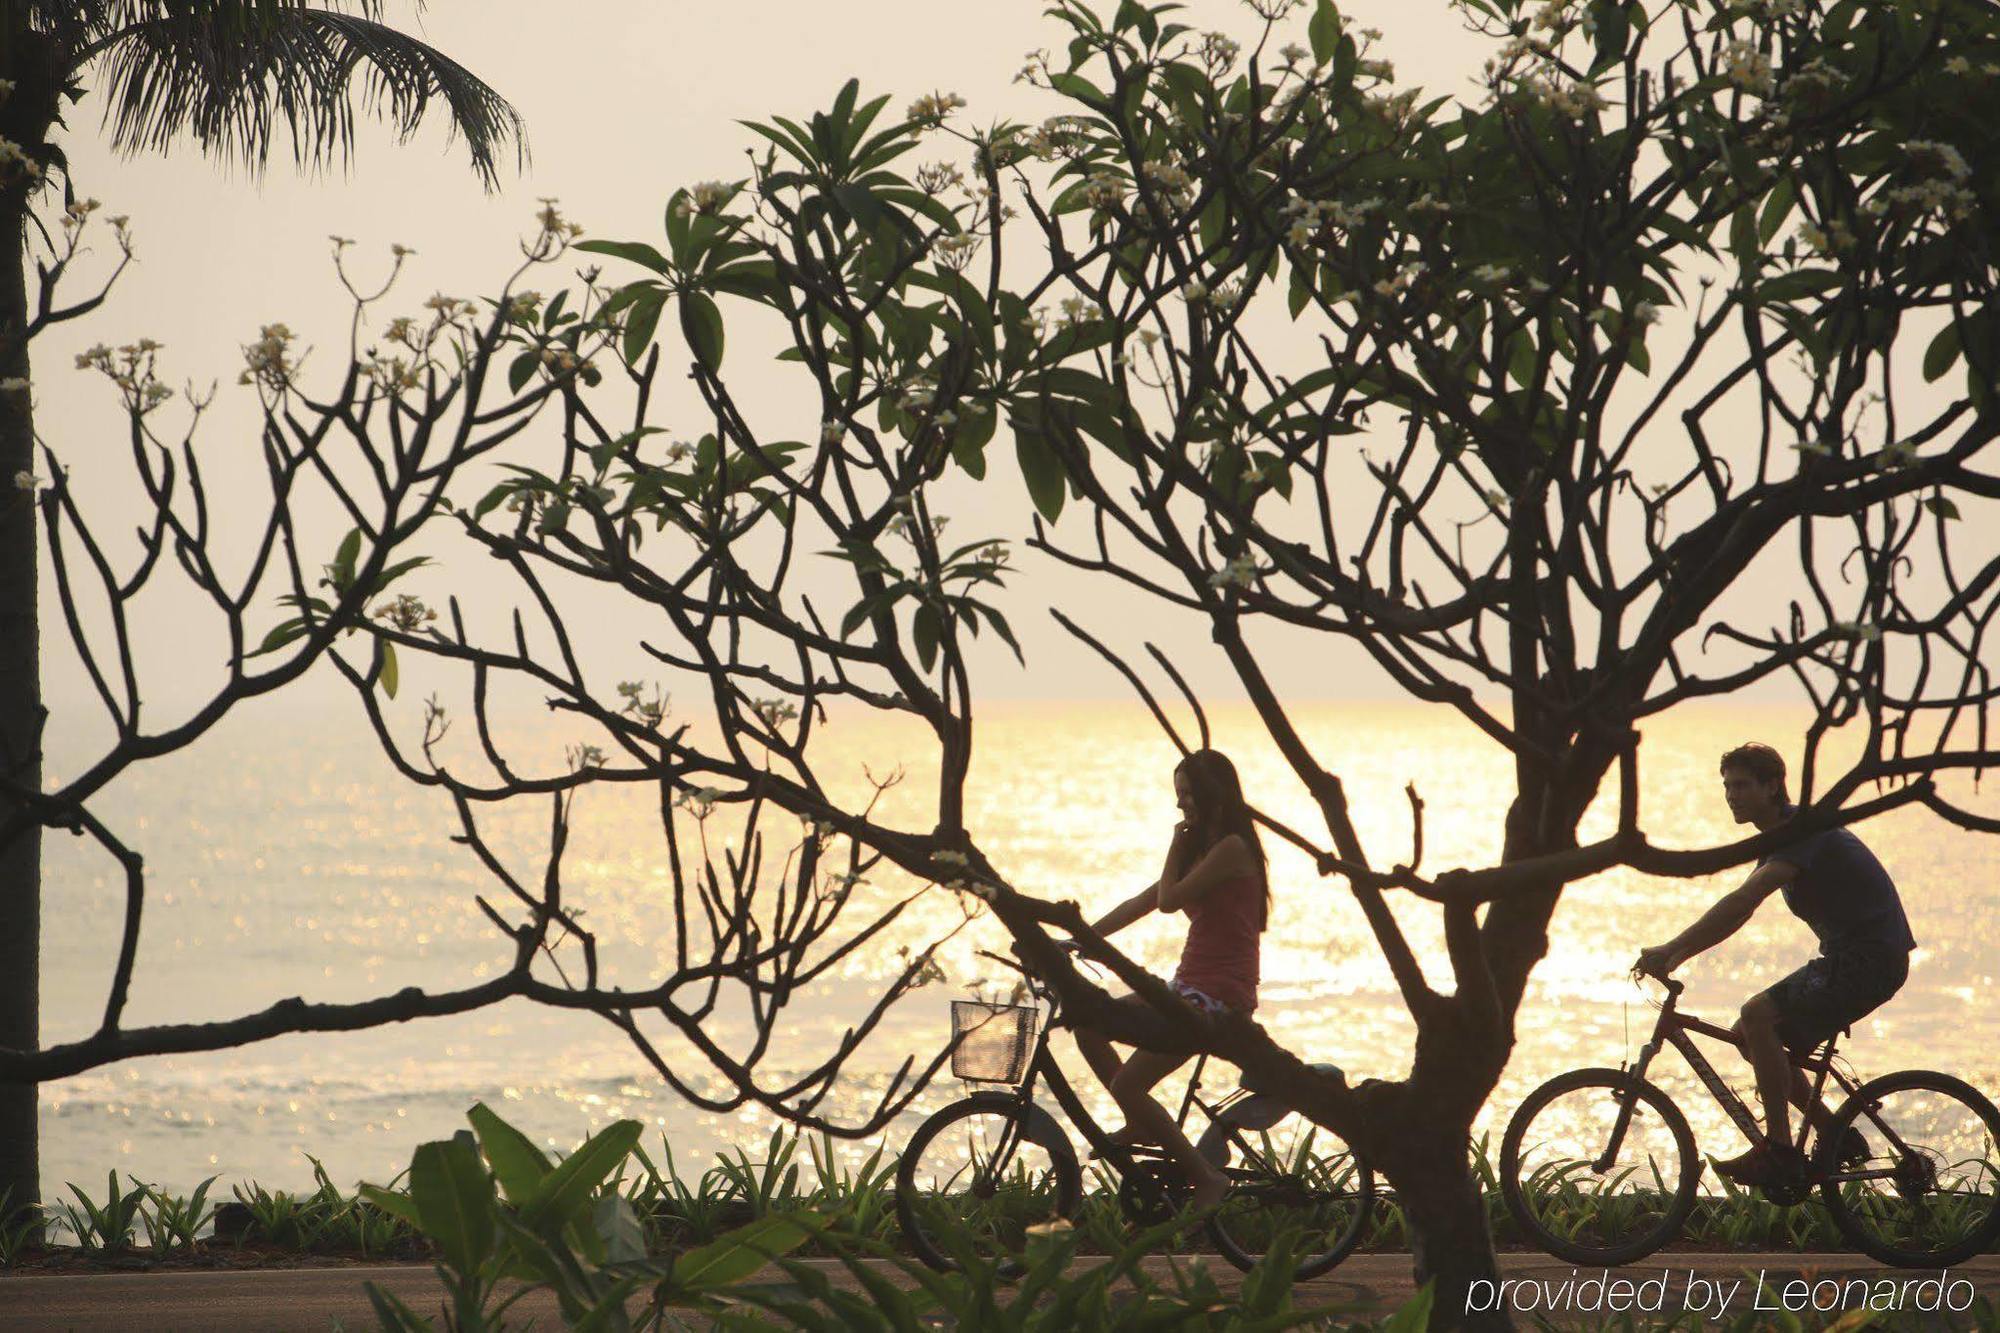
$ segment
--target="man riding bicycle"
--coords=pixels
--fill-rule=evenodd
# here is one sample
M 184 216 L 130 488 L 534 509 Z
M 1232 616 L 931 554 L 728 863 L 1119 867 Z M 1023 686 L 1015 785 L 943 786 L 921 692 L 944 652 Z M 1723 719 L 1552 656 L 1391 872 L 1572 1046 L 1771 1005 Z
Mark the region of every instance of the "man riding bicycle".
M 1743 1185 L 1759 1186 L 1800 1177 L 1806 1164 L 1790 1135 L 1789 1103 L 1796 1100 L 1812 1124 L 1823 1127 L 1830 1118 L 1786 1053 L 1802 1055 L 1886 1002 L 1904 983 L 1914 942 L 1895 884 L 1869 849 L 1846 827 L 1805 835 L 1765 856 L 1747 879 L 1671 941 L 1642 950 L 1633 970 L 1663 978 L 1691 958 L 1730 938 L 1774 891 L 1813 930 L 1821 954 L 1744 1004 L 1736 1029 L 1754 1071 L 1767 1123 L 1767 1138 L 1737 1158 L 1716 1164 L 1719 1172 Z M 1769 746 L 1752 743 L 1728 751 L 1719 762 L 1725 796 L 1735 820 L 1766 831 L 1784 826 L 1797 812 L 1786 796 L 1784 760 Z M 1851 1127 L 1841 1143 L 1843 1161 L 1866 1154 L 1866 1144 Z

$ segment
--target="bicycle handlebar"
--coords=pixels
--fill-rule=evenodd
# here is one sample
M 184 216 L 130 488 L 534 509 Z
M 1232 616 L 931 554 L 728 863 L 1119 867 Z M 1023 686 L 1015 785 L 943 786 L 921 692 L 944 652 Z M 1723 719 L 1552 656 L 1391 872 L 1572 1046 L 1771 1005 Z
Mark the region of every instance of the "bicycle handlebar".
M 1667 976 L 1661 976 L 1635 969 L 1635 975 L 1654 980 L 1662 985 L 1670 997 L 1678 998 L 1685 991 L 1685 983 Z
M 1021 973 L 1027 974 L 1027 968 L 1020 960 L 1003 956 L 983 949 L 977 949 L 975 954 Z
M 984 949 L 975 949 L 975 955 L 997 963 L 1020 974 L 1036 984 L 1044 984 L 1039 976 L 1024 963 L 1020 958 L 1003 956 Z M 1065 941 L 1057 941 L 1057 948 L 1068 948 L 1074 953 L 1074 945 Z M 1090 960 L 1083 958 L 1078 954 L 1076 961 L 1083 964 L 1090 964 Z

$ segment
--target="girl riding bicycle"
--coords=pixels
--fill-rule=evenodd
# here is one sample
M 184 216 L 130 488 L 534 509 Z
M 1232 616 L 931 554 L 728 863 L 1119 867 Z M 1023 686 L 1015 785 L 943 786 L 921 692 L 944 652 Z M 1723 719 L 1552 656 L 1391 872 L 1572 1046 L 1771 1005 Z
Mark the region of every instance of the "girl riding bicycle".
M 1094 930 L 1106 937 L 1154 911 L 1187 913 L 1189 923 L 1187 939 L 1171 986 L 1184 1000 L 1202 1011 L 1250 1013 L 1256 1008 L 1261 934 L 1268 921 L 1269 891 L 1265 858 L 1233 764 L 1216 750 L 1190 752 L 1174 770 L 1175 798 L 1184 818 L 1176 827 L 1159 880 L 1099 919 Z M 1074 1033 L 1081 1052 L 1126 1116 L 1127 1124 L 1111 1137 L 1125 1143 L 1153 1143 L 1164 1147 L 1194 1185 L 1193 1205 L 1199 1210 L 1219 1203 L 1228 1187 L 1224 1175 L 1197 1153 L 1166 1110 L 1150 1096 L 1152 1089 L 1190 1057 L 1168 1049 L 1186 1040 L 1171 1019 L 1134 994 L 1120 1001 L 1151 1035 L 1122 1060 L 1102 1031 L 1078 1025 Z

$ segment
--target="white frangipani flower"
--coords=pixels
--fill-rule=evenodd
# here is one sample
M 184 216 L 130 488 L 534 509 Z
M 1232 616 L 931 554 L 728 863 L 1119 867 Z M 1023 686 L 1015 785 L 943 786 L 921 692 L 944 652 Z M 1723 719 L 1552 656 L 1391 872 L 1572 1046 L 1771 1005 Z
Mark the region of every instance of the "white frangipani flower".
M 937 92 L 923 95 L 910 104 L 904 116 L 909 121 L 941 121 L 954 110 L 965 107 L 968 102 L 956 93 Z
M 1773 87 L 1773 71 L 1770 59 L 1748 41 L 1731 42 L 1721 53 L 1724 77 L 1731 83 L 1754 95 L 1768 95 Z

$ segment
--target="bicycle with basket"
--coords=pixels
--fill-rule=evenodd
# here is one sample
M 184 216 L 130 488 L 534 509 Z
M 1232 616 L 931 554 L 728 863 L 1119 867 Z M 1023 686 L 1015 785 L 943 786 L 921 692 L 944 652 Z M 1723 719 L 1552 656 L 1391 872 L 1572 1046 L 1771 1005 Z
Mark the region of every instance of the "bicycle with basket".
M 1192 1190 L 1183 1173 L 1161 1148 L 1115 1144 L 1095 1121 L 1051 1054 L 1051 1034 L 1060 1024 L 1059 1004 L 1048 986 L 1012 960 L 982 951 L 982 956 L 1022 973 L 1028 1004 L 953 1001 L 952 1074 L 967 1083 L 992 1085 L 945 1106 L 917 1127 L 901 1157 L 896 1175 L 896 1206 L 903 1233 L 920 1259 L 944 1270 L 964 1251 L 1005 1263 L 1018 1259 L 1036 1229 L 1077 1215 L 1083 1204 L 1083 1167 L 1060 1122 L 1036 1097 L 1045 1089 L 1115 1182 L 1117 1202 L 1125 1215 L 1143 1226 L 1175 1216 Z M 1280 1234 L 1294 1233 L 1297 1279 L 1316 1277 L 1338 1264 L 1364 1236 L 1375 1196 L 1372 1173 L 1347 1145 L 1270 1094 L 1243 1085 L 1212 1101 L 1202 1090 L 1207 1055 L 1198 1056 L 1175 1120 L 1185 1131 L 1195 1111 L 1205 1120 L 1195 1148 L 1229 1177 L 1229 1193 L 1205 1219 L 1206 1231 L 1223 1257 L 1247 1272 Z

